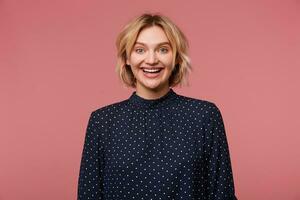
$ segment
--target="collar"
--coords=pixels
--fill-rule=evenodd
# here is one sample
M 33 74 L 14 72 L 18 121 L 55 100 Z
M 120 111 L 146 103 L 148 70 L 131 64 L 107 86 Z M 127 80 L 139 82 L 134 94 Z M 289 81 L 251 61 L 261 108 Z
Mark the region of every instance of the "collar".
M 176 94 L 172 88 L 170 88 L 168 92 L 164 95 L 163 96 L 156 99 L 146 99 L 136 94 L 136 91 L 133 92 L 129 99 L 128 99 L 131 104 L 135 107 L 143 108 L 148 109 L 154 109 L 156 108 L 168 106 L 178 95 Z

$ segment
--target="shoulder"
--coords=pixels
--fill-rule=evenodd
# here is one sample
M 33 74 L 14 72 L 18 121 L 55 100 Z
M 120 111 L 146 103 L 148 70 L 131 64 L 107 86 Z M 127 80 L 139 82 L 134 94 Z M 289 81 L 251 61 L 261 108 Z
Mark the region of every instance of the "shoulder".
M 194 118 L 191 119 L 194 120 L 198 123 L 198 122 L 202 124 L 203 127 L 205 127 L 205 130 L 209 130 L 213 127 L 223 127 L 223 120 L 221 112 L 219 108 L 216 103 L 208 100 L 194 98 L 190 97 L 182 96 L 180 97 L 181 101 L 181 104 L 185 105 L 183 109 L 184 109 L 187 114 L 188 112 L 190 116 Z
M 221 111 L 215 102 L 209 100 L 190 97 L 181 95 L 177 95 L 179 96 L 179 100 L 176 108 L 172 108 L 191 117 L 198 122 L 207 123 L 213 121 L 221 121 L 222 119 Z
M 127 105 L 127 100 L 124 100 L 117 102 L 100 107 L 92 111 L 91 111 L 89 119 L 89 124 L 96 127 L 107 130 L 107 129 L 119 113 L 126 109 Z
M 111 104 L 105 105 L 96 109 L 92 111 L 91 115 L 95 117 L 95 118 L 102 117 L 102 118 L 106 116 L 106 117 L 109 116 L 114 115 L 114 114 L 119 112 L 127 108 L 127 104 L 128 100 L 127 98 L 126 100 L 124 100 L 117 102 Z
M 183 106 L 185 108 L 192 109 L 196 111 L 207 113 L 211 113 L 220 112 L 220 111 L 216 103 L 205 99 L 202 99 L 191 97 L 180 95 L 178 95 L 180 100 L 179 101 L 179 105 Z

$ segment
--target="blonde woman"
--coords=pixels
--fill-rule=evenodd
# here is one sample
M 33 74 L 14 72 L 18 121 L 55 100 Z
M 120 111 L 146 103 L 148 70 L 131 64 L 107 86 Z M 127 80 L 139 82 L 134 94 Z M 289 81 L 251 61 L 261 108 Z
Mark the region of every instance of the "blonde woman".
M 128 99 L 102 107 L 92 112 L 88 123 L 82 157 L 78 185 L 78 199 L 83 200 L 99 199 L 112 200 L 121 200 L 135 199 L 139 200 L 154 199 L 181 199 L 185 200 L 196 199 L 232 200 L 236 199 L 229 151 L 222 117 L 218 108 L 214 103 L 177 94 L 172 88 L 178 85 L 183 85 L 187 83 L 187 77 L 191 70 L 189 58 L 187 54 L 188 42 L 181 30 L 168 18 L 161 15 L 143 14 L 127 24 L 117 38 L 118 61 L 116 70 L 122 82 L 135 90 Z

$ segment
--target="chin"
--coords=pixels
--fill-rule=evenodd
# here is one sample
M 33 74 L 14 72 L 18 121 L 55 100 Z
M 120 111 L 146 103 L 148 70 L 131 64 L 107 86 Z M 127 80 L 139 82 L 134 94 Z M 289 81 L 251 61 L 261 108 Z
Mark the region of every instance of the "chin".
M 166 86 L 164 84 L 158 83 L 156 84 L 143 84 L 144 87 L 150 90 L 157 91 L 158 91 L 164 88 Z
M 144 85 L 145 88 L 153 90 L 156 90 L 160 88 L 160 85 L 146 85 L 148 84 Z
M 160 85 L 159 83 L 151 83 L 143 81 L 139 81 L 139 83 L 143 88 L 152 89 L 158 88 Z

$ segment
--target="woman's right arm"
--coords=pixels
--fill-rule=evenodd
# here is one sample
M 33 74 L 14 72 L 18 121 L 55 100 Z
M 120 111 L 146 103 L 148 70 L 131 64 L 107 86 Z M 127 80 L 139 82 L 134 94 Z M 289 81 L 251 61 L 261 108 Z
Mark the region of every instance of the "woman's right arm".
M 103 153 L 103 148 L 100 142 L 100 135 L 99 122 L 97 119 L 95 112 L 92 112 L 89 119 L 88 125 L 86 131 L 85 140 L 83 148 L 80 169 L 79 177 L 78 182 L 78 200 L 88 200 L 94 199 L 96 200 L 103 199 L 103 193 L 102 195 L 103 187 L 103 169 L 104 165 L 102 151 Z

